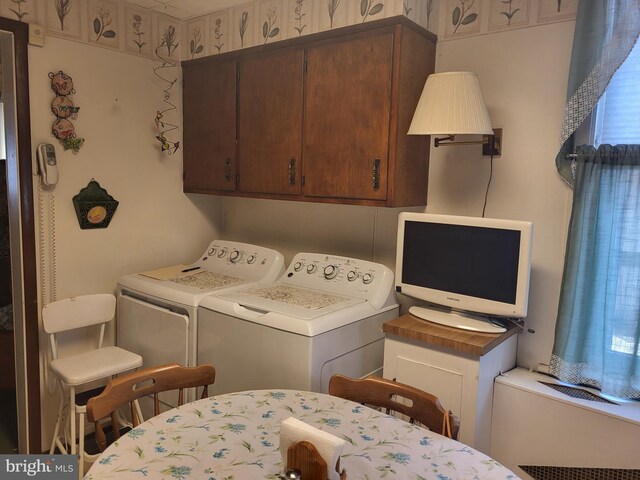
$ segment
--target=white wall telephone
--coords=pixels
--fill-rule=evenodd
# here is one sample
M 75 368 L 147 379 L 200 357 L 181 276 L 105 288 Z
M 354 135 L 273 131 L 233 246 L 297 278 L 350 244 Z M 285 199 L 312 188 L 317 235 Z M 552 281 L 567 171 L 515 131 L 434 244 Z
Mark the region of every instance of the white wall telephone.
M 56 155 L 54 146 L 51 144 L 40 144 L 37 148 L 38 173 L 41 177 L 43 185 L 47 186 L 51 186 L 56 184 L 58 180 L 58 175 Z

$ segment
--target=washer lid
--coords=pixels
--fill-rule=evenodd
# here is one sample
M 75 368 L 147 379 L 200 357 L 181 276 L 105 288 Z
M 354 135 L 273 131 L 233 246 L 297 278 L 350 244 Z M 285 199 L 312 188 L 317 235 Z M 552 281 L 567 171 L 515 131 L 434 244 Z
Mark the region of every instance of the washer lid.
M 168 279 L 168 281 L 179 285 L 183 285 L 189 287 L 193 287 L 202 290 L 215 290 L 244 283 L 243 279 L 204 270 L 202 270 L 190 275 Z
M 314 289 L 304 288 L 283 283 L 277 283 L 268 285 L 258 285 L 241 290 L 219 295 L 220 298 L 234 302 L 244 307 L 261 311 L 265 313 L 274 312 L 304 319 L 310 319 L 331 313 L 366 301 L 365 299 L 354 297 L 349 297 L 333 293 L 329 293 Z
M 216 292 L 222 292 L 230 289 L 246 287 L 249 282 L 242 279 L 205 270 L 199 271 L 199 273 L 167 280 L 160 280 L 148 277 L 141 274 L 132 274 L 121 277 L 118 281 L 119 287 L 136 292 L 147 297 L 153 297 L 180 304 L 194 307 L 198 305 L 203 298 Z
M 284 258 L 278 251 L 263 247 L 237 242 L 221 240 L 213 240 L 202 255 L 192 265 L 176 265 L 136 274 L 125 275 L 118 280 L 119 287 L 137 292 L 140 296 L 151 297 L 192 307 L 198 306 L 201 300 L 210 294 L 244 287 L 257 282 L 273 282 L 284 272 Z

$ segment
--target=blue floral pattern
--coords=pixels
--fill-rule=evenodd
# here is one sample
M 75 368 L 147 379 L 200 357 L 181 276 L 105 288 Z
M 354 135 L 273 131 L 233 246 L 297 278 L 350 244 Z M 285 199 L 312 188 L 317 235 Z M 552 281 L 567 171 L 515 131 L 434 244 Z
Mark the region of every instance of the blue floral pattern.
M 278 439 L 281 421 L 291 416 L 346 440 L 340 463 L 351 480 L 382 478 L 387 479 L 436 479 L 440 480 L 493 479 L 518 480 L 517 476 L 489 457 L 463 444 L 369 408 L 336 397 L 310 392 L 280 390 L 232 393 L 197 401 L 152 418 L 109 447 L 93 465 L 84 480 L 122 480 L 152 478 L 164 478 L 169 480 L 222 479 L 277 479 L 283 468 Z

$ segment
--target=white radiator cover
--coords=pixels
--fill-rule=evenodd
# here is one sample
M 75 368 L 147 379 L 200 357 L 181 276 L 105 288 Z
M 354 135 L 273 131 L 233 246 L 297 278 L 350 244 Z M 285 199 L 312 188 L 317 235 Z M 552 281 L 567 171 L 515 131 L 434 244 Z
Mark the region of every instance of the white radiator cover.
M 490 455 L 524 479 L 531 479 L 519 466 L 525 465 L 542 466 L 623 469 L 640 469 L 640 402 L 624 401 L 616 405 L 573 398 L 538 382 L 563 384 L 550 377 L 521 368 L 516 368 L 495 379 Z M 594 394 L 598 391 L 584 388 Z

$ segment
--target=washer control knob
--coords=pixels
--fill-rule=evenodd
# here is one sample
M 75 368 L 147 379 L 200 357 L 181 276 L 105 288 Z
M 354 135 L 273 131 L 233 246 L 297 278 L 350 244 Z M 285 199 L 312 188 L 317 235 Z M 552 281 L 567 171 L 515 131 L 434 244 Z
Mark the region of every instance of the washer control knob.
M 216 250 L 216 248 L 210 248 L 208 251 L 208 255 L 211 256 L 213 256 L 215 254 Z
M 227 251 L 224 249 L 223 249 L 219 251 L 217 255 L 220 258 L 224 257 L 226 255 Z
M 347 277 L 348 281 L 355 281 L 357 278 L 357 274 L 354 270 L 348 272 Z
M 293 269 L 294 267 L 294 271 L 298 272 L 298 271 L 302 270 L 303 266 L 302 262 L 299 262 L 299 261 L 295 263 Z
M 247 262 L 248 264 L 252 264 L 256 261 L 256 257 L 255 255 L 251 255 L 247 257 Z
M 369 273 L 365 273 L 362 277 L 363 283 L 365 284 L 369 284 L 372 282 L 374 277 Z
M 234 250 L 230 255 L 230 260 L 232 263 L 236 263 L 241 260 L 242 256 L 242 253 L 236 250 Z
M 312 273 L 316 272 L 317 268 L 317 265 L 313 264 L 311 264 L 307 266 L 307 270 L 306 268 L 308 274 L 312 274 Z
M 337 275 L 339 271 L 338 267 L 334 265 L 329 265 L 324 268 L 324 277 L 329 280 L 335 278 Z

